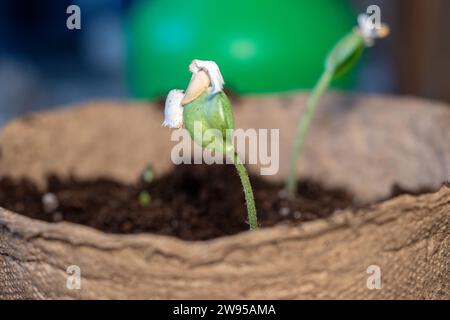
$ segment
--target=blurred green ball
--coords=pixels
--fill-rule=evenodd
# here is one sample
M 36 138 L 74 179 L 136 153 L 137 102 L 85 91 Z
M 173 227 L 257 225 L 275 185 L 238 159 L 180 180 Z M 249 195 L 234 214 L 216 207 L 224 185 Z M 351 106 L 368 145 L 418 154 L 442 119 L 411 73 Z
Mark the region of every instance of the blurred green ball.
M 238 93 L 266 93 L 311 88 L 319 77 L 323 69 L 325 57 L 337 41 L 349 32 L 356 23 L 356 16 L 346 1 L 338 0 L 244 0 L 211 1 L 207 0 L 142 0 L 136 2 L 129 12 L 127 24 L 128 61 L 129 77 L 132 91 L 136 97 L 152 98 L 167 94 L 171 88 L 185 88 L 191 76 L 188 66 L 192 59 L 213 60 L 218 63 L 226 82 L 226 86 Z M 353 84 L 352 73 L 336 81 L 335 85 L 342 88 L 348 88 Z

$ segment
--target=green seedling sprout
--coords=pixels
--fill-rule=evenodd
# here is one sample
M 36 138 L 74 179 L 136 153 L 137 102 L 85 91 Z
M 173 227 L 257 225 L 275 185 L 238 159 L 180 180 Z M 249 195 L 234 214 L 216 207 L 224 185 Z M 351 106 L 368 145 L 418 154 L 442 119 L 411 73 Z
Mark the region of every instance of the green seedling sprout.
M 187 130 L 194 141 L 205 149 L 223 154 L 230 159 L 236 168 L 242 184 L 246 202 L 250 231 L 258 228 L 256 209 L 253 193 L 249 178 L 245 167 L 234 148 L 233 141 L 234 120 L 230 102 L 223 90 L 224 80 L 216 63 L 212 61 L 193 60 L 189 67 L 192 77 L 185 93 L 181 90 L 176 89 L 169 91 L 165 106 L 165 115 L 163 125 L 172 128 L 179 128 L 183 127 Z
M 153 167 L 151 164 L 147 164 L 142 173 L 142 180 L 146 183 L 151 183 L 153 180 L 155 176 L 154 172 Z
M 149 184 L 153 181 L 155 176 L 153 168 L 153 167 L 149 162 L 149 165 L 148 163 L 142 172 L 141 177 L 141 178 L 144 183 L 145 184 Z M 138 200 L 141 207 L 147 207 L 151 204 L 152 198 L 149 192 L 145 190 L 142 190 L 139 194 Z
M 148 207 L 150 204 L 152 200 L 152 198 L 149 192 L 144 190 L 139 193 L 139 204 L 143 207 Z
M 373 46 L 375 38 L 383 38 L 389 34 L 389 29 L 386 25 L 381 24 L 377 27 L 372 23 L 367 15 L 363 14 L 358 16 L 358 27 L 356 27 L 348 34 L 338 42 L 328 55 L 326 59 L 324 71 L 313 89 L 307 101 L 304 112 L 301 115 L 295 133 L 286 184 L 286 190 L 291 198 L 295 195 L 297 188 L 297 164 L 311 120 L 313 116 L 320 98 L 327 89 L 332 79 L 343 74 L 353 66 L 360 56 L 364 48 Z

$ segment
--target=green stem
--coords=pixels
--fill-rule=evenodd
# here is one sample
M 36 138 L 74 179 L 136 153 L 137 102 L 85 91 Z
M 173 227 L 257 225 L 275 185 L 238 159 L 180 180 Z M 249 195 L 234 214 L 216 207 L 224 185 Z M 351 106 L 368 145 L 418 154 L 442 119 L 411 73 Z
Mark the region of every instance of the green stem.
M 238 155 L 234 152 L 232 159 L 235 166 L 238 172 L 244 191 L 247 209 L 249 225 L 250 225 L 250 230 L 254 230 L 258 228 L 257 219 L 256 208 L 252 189 L 248 175 L 244 165 L 243 164 Z
M 286 185 L 286 189 L 288 192 L 289 196 L 294 196 L 297 189 L 297 165 L 300 153 L 302 149 L 307 131 L 319 100 L 321 96 L 326 90 L 333 76 L 333 71 L 329 69 L 324 71 L 321 77 L 317 83 L 308 99 L 304 112 L 300 116 L 298 125 L 295 134 L 293 145 L 292 153 L 290 157 L 289 170 Z

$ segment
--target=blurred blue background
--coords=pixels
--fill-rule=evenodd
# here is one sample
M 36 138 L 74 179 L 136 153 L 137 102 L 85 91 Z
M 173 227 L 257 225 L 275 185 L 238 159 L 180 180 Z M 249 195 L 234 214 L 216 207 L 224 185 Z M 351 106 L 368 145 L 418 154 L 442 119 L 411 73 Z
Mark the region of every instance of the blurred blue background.
M 172 72 L 168 72 L 168 79 L 162 79 L 160 70 L 164 64 L 179 69 L 178 65 L 187 65 L 181 48 L 179 61 L 174 62 L 174 56 L 165 56 L 156 49 L 165 44 L 151 37 L 150 29 L 147 48 L 144 9 L 149 11 L 149 26 L 164 25 L 166 29 L 174 26 L 165 19 L 165 5 L 169 16 L 174 11 L 169 2 L 158 0 L 80 0 L 76 1 L 54 0 L 1 0 L 0 5 L 0 127 L 9 119 L 30 111 L 55 108 L 93 99 L 103 99 L 156 98 L 173 87 L 170 79 L 178 79 Z M 449 21 L 444 14 L 450 11 L 449 1 L 441 0 L 422 1 L 382 0 L 377 1 L 355 0 L 323 0 L 326 8 L 339 8 L 332 12 L 324 12 L 323 16 L 338 14 L 343 17 L 340 26 L 334 28 L 336 34 L 347 28 L 349 22 L 347 17 L 354 17 L 357 12 L 364 12 L 368 5 L 377 3 L 382 9 L 382 20 L 389 24 L 393 32 L 389 38 L 378 42 L 375 47 L 365 51 L 364 58 L 350 80 L 338 83 L 336 88 L 374 93 L 407 94 L 450 101 L 449 60 Z M 66 28 L 67 6 L 75 4 L 81 8 L 81 30 L 70 30 Z M 252 33 L 259 28 L 253 24 L 241 25 L 242 15 L 227 15 L 228 24 L 222 31 L 235 26 L 238 31 Z M 333 38 L 333 21 L 317 21 L 325 29 L 307 30 L 308 35 L 313 38 L 315 33 Z M 305 74 L 305 81 L 278 87 L 273 91 L 283 91 L 293 89 L 305 90 L 312 86 L 310 76 Z M 262 93 L 266 88 L 244 88 L 231 78 L 231 89 L 241 93 Z M 238 65 L 227 64 L 227 52 L 220 52 L 219 63 L 222 58 L 229 74 L 237 75 Z M 273 30 L 264 29 L 264 34 L 280 32 L 284 26 L 274 19 L 275 23 L 267 20 L 265 26 L 273 26 Z M 324 43 L 308 43 L 307 46 L 328 48 L 329 44 L 324 39 Z M 306 8 L 313 5 L 314 0 L 298 0 Z M 292 5 L 292 1 L 278 0 L 277 6 Z M 255 11 L 250 9 L 242 14 L 252 17 Z M 196 16 L 185 8 L 186 17 Z M 269 3 L 262 0 L 257 2 L 262 6 Z M 247 79 L 244 69 L 240 77 Z M 274 81 L 280 76 L 272 73 Z M 316 57 L 320 63 L 325 57 Z M 155 4 L 160 10 L 152 11 Z M 255 71 L 247 72 L 254 77 Z M 186 82 L 184 78 L 176 84 Z M 272 75 L 260 74 L 266 78 Z M 160 77 L 162 82 L 155 83 Z

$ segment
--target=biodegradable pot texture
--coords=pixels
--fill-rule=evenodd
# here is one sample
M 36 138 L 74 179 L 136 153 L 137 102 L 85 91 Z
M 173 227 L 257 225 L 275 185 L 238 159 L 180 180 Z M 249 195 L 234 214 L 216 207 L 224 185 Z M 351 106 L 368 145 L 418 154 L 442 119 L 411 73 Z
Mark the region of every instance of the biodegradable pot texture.
M 298 167 L 298 176 L 312 178 L 330 187 L 343 187 L 354 193 L 356 202 L 361 204 L 378 203 L 357 211 L 344 210 L 325 220 L 319 220 L 296 226 L 278 226 L 202 242 L 189 242 L 169 237 L 149 234 L 133 235 L 112 235 L 71 223 L 47 223 L 30 219 L 0 208 L 0 298 L 102 298 L 177 299 L 216 298 L 223 299 L 296 298 L 450 298 L 450 188 L 444 184 L 450 175 L 450 107 L 444 104 L 409 98 L 329 94 L 323 100 L 311 128 Z M 134 182 L 144 166 L 150 161 L 158 175 L 171 170 L 170 152 L 174 142 L 170 142 L 171 131 L 161 127 L 162 111 L 145 103 L 94 102 L 54 112 L 37 113 L 11 122 L 1 132 L 0 176 L 27 177 L 43 187 L 49 173 L 82 178 L 109 177 L 125 182 Z M 237 128 L 280 128 L 280 170 L 278 175 L 266 177 L 277 181 L 284 178 L 296 118 L 305 104 L 306 96 L 302 94 L 244 97 L 233 103 Z M 417 196 L 401 196 L 384 202 L 380 201 L 389 195 L 394 184 L 410 190 L 432 189 L 436 192 Z M 66 289 L 67 269 L 71 264 L 81 267 L 81 290 Z M 381 271 L 381 289 L 367 289 L 367 267 L 378 265 Z M 255 173 L 258 166 L 249 166 Z

